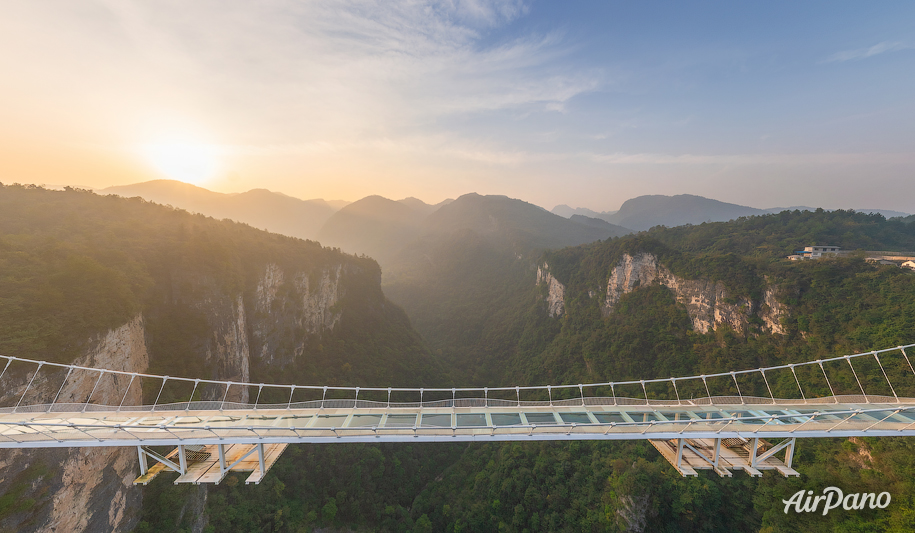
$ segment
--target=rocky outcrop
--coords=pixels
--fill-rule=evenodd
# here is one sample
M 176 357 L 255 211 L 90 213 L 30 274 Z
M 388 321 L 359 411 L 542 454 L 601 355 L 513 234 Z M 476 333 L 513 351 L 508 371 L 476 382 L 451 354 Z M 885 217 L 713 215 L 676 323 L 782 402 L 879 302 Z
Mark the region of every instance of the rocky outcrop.
M 302 312 L 298 315 L 299 325 L 304 328 L 310 333 L 316 333 L 328 329 L 332 330 L 341 318 L 341 312 L 336 307 L 339 297 L 342 266 L 337 264 L 337 268 L 324 269 L 318 277 L 305 273 L 299 273 L 295 278 L 294 284 L 302 300 Z
M 251 321 L 252 336 L 251 340 L 252 350 L 265 363 L 289 364 L 305 353 L 305 336 L 318 334 L 332 330 L 342 319 L 340 300 L 343 296 L 342 279 L 346 271 L 343 265 L 339 264 L 310 272 L 302 271 L 286 274 L 277 264 L 266 265 L 264 274 L 258 283 L 253 307 L 255 311 Z
M 193 357 L 200 357 L 208 374 L 198 377 L 246 382 L 251 381 L 252 356 L 264 358 L 264 363 L 289 364 L 302 354 L 308 337 L 332 330 L 342 321 L 343 280 L 354 265 L 339 263 L 311 270 L 284 271 L 277 264 L 267 264 L 252 291 L 227 294 L 224 286 L 207 277 L 179 271 L 172 272 L 169 302 L 163 309 L 182 309 L 205 326 L 184 339 Z M 0 531 L 129 531 L 137 525 L 143 490 L 131 484 L 138 473 L 136 450 L 104 447 L 36 450 L 4 450 L 0 455 L 0 494 L 16 494 L 17 501 L 32 502 L 27 506 L 9 508 L 0 517 Z M 141 404 L 144 398 L 140 380 L 131 381 L 129 377 L 85 371 L 75 371 L 67 377 L 67 371 L 45 367 L 28 386 L 31 375 L 24 371 L 16 375 L 15 386 L 7 382 L 0 404 L 13 406 L 24 393 L 23 405 L 47 403 L 56 398 L 57 403 Z M 168 335 L 173 330 L 162 326 L 166 310 L 149 319 L 160 325 L 147 331 L 142 315 L 88 342 L 90 349 L 72 363 L 79 366 L 134 372 L 147 371 L 150 361 L 146 336 Z M 193 530 L 200 531 L 206 527 L 205 504 L 207 491 L 203 487 L 187 500 L 185 512 L 193 515 Z M 230 387 L 226 401 L 248 402 L 248 387 Z M 204 399 L 222 399 L 226 389 L 199 387 Z
M 266 270 L 262 279 L 258 283 L 255 298 L 255 310 L 259 313 L 270 313 L 273 304 L 276 300 L 279 289 L 283 284 L 284 280 L 284 274 L 278 265 L 271 263 L 266 266 Z
M 47 526 L 49 531 L 128 531 L 135 525 L 141 497 L 140 489 L 131 484 L 137 473 L 135 450 L 120 448 L 71 448 L 61 470 L 62 489 L 54 494 L 50 519 Z M 96 348 L 74 363 L 80 366 L 135 372 L 145 371 L 149 363 L 142 317 L 138 317 L 104 336 Z M 69 399 L 86 398 L 91 392 L 93 401 L 113 405 L 123 401 L 127 405 L 142 403 L 142 387 L 139 381 L 130 382 L 130 377 L 109 375 L 95 386 L 95 379 L 88 373 L 82 373 L 74 380 L 69 392 Z
M 625 525 L 625 531 L 635 533 L 640 533 L 644 531 L 646 527 L 649 508 L 649 497 L 646 493 L 642 495 L 634 496 L 624 495 L 620 497 L 620 504 L 617 513 Z
M 212 328 L 212 337 L 206 346 L 206 366 L 214 371 L 214 377 L 225 380 L 245 382 L 250 382 L 250 355 L 244 299 L 239 295 L 232 303 L 226 302 L 219 306 L 209 310 L 209 321 Z M 233 387 L 227 392 L 226 401 L 246 403 L 248 399 L 248 387 Z M 211 393 L 216 393 L 215 388 Z M 215 397 L 205 399 L 217 399 Z
M 760 307 L 759 315 L 763 321 L 766 330 L 774 334 L 784 335 L 786 332 L 782 323 L 782 319 L 788 316 L 789 311 L 787 305 L 778 300 L 781 295 L 779 287 L 771 285 L 766 278 L 767 286 L 763 296 L 763 301 Z
M 562 315 L 564 311 L 564 304 L 565 286 L 561 283 L 550 273 L 548 264 L 544 263 L 537 271 L 537 285 L 542 283 L 547 285 L 547 293 L 546 300 L 548 313 L 550 317 L 557 317 Z
M 0 530 L 71 532 L 82 531 L 130 531 L 137 522 L 142 492 L 131 483 L 137 474 L 136 450 L 120 448 L 67 448 L 44 450 L 4 450 L 0 464 L 0 493 L 18 493 L 23 501 L 34 499 L 39 507 L 28 512 L 10 514 L 0 521 Z M 106 375 L 99 381 L 97 373 L 74 371 L 61 388 L 65 372 L 48 371 L 46 375 L 36 378 L 29 390 L 30 397 L 51 401 L 60 390 L 59 403 L 84 403 L 91 393 L 93 402 L 117 405 L 124 399 L 125 404 L 140 403 L 142 393 L 140 380 L 130 383 L 130 377 Z M 143 319 L 139 316 L 122 326 L 108 332 L 94 343 L 85 356 L 73 361 L 75 365 L 133 372 L 145 371 L 148 365 Z M 40 491 L 31 495 L 30 490 Z
M 744 334 L 748 333 L 751 318 L 758 313 L 763 321 L 763 329 L 768 333 L 784 334 L 780 319 L 787 313 L 787 307 L 777 301 L 775 288 L 770 287 L 766 290 L 763 302 L 754 302 L 744 297 L 731 298 L 723 283 L 709 280 L 689 280 L 678 277 L 660 263 L 653 254 L 642 253 L 632 256 L 626 253 L 609 275 L 606 295 L 602 307 L 605 314 L 612 312 L 622 296 L 641 286 L 657 283 L 672 290 L 678 302 L 685 305 L 695 331 L 705 333 L 725 324 L 735 331 Z

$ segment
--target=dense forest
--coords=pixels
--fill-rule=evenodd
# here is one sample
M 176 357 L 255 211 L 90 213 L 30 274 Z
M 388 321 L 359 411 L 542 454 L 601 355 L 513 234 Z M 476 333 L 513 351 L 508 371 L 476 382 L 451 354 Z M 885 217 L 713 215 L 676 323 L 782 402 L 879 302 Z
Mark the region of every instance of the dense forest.
M 374 260 L 140 201 L 94 195 L 77 189 L 61 192 L 18 186 L 0 187 L 0 352 L 71 361 L 85 349 L 86 340 L 142 312 L 149 323 L 150 366 L 186 376 L 209 371 L 193 356 L 209 322 L 176 294 L 239 292 L 251 299 L 265 262 L 310 270 L 341 261 L 352 266 L 341 327 L 302 340 L 312 358 L 292 358 L 283 369 L 252 361 L 252 379 L 375 385 L 396 380 L 410 385 L 490 385 L 601 382 L 654 376 L 680 376 L 801 361 L 914 342 L 915 339 L 915 273 L 892 265 L 874 265 L 855 255 L 822 261 L 787 262 L 784 257 L 807 244 L 834 244 L 848 250 L 915 250 L 915 223 L 840 210 L 785 213 L 674 228 L 657 227 L 642 233 L 551 251 L 539 251 L 532 243 L 507 244 L 470 228 L 424 244 L 424 250 L 436 250 L 435 280 L 451 280 L 450 285 L 431 287 L 427 269 L 395 290 L 410 317 L 380 294 L 380 272 Z M 799 442 L 795 466 L 802 476 L 792 480 L 770 473 L 756 480 L 740 473 L 724 480 L 707 471 L 685 480 L 645 441 L 426 445 L 291 445 L 261 485 L 249 486 L 231 475 L 220 486 L 206 488 L 206 531 L 909 531 L 915 529 L 915 440 L 905 438 L 808 439 Z M 705 333 L 694 330 L 686 309 L 668 288 L 653 283 L 625 294 L 610 314 L 601 308 L 608 276 L 625 254 L 649 253 L 681 279 L 720 280 L 734 299 L 759 300 L 764 290 L 775 286 L 788 313 L 781 319 L 784 334 L 768 334 L 757 321 L 745 333 L 721 325 Z M 199 495 L 201 488 L 173 485 L 165 475 L 143 489 L 143 507 L 136 531 L 193 531 L 198 519 L 186 503 Z M 891 492 L 893 503 L 886 510 L 835 511 L 827 516 L 784 514 L 782 501 L 800 489 L 820 490 L 833 484 L 847 492 Z M 544 287 L 536 284 L 537 266 L 549 264 L 549 271 L 566 289 L 561 317 L 549 317 Z M 24 511 L 0 497 L 0 516 Z M 412 329 L 411 322 L 424 324 L 425 341 Z M 448 320 L 433 320 L 429 315 L 448 312 Z M 473 341 L 460 343 L 462 331 Z

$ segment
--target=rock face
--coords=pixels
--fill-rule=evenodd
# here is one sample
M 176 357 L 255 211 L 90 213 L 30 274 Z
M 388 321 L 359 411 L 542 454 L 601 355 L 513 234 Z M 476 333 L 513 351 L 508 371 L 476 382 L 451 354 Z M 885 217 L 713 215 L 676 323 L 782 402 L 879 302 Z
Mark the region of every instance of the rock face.
M 546 300 L 548 312 L 550 317 L 558 317 L 562 315 L 564 311 L 564 304 L 565 286 L 552 276 L 549 270 L 549 265 L 545 263 L 540 267 L 538 267 L 537 276 L 537 285 L 543 283 L 547 285 L 548 291 Z
M 684 304 L 691 319 L 694 330 L 705 333 L 725 324 L 735 331 L 745 335 L 749 331 L 750 319 L 757 314 L 762 318 L 764 331 L 776 334 L 784 334 L 780 319 L 788 313 L 787 307 L 777 301 L 775 287 L 769 286 L 765 292 L 763 302 L 754 302 L 744 297 L 730 298 L 722 282 L 715 282 L 708 280 L 687 280 L 674 275 L 651 254 L 643 253 L 633 256 L 626 254 L 611 272 L 607 284 L 606 296 L 602 306 L 605 315 L 612 312 L 622 296 L 642 286 L 657 283 L 672 290 L 678 302 Z
M 302 302 L 302 313 L 298 315 L 299 325 L 310 333 L 316 333 L 327 329 L 332 330 L 341 317 L 341 313 L 335 307 L 338 301 L 338 294 L 342 268 L 342 264 L 333 269 L 326 269 L 313 282 L 310 275 L 303 273 L 296 274 L 294 285 Z
M 172 272 L 172 288 L 166 299 L 189 310 L 205 325 L 189 343 L 194 347 L 191 357 L 199 357 L 207 374 L 195 377 L 250 382 L 252 357 L 261 357 L 266 364 L 289 364 L 302 354 L 307 337 L 331 330 L 342 320 L 343 279 L 352 265 L 338 263 L 317 268 L 285 272 L 275 264 L 267 264 L 251 291 L 227 295 L 223 288 L 208 277 L 180 271 Z M 137 526 L 142 500 L 142 489 L 131 484 L 138 474 L 136 449 L 105 447 L 32 450 L 0 450 L 0 494 L 14 494 L 18 503 L 0 510 L 0 531 L 22 531 L 89 532 L 128 531 Z M 1 405 L 14 405 L 24 392 L 23 405 L 47 403 L 94 403 L 137 405 L 144 403 L 141 380 L 130 381 L 130 376 L 117 376 L 77 370 L 68 376 L 66 371 L 46 366 L 27 388 L 30 373 L 20 373 L 12 383 L 6 383 Z M 147 353 L 153 329 L 147 330 L 143 316 L 139 316 L 89 342 L 86 354 L 72 362 L 77 366 L 144 373 L 157 353 Z M 207 491 L 203 487 L 186 502 L 186 512 L 194 514 L 193 530 L 201 531 L 206 527 L 205 504 Z M 247 387 L 231 387 L 225 397 L 228 402 L 249 402 Z M 223 399 L 226 389 L 200 389 L 203 399 Z
M 212 331 L 211 338 L 205 343 L 205 356 L 206 366 L 212 373 L 212 378 L 246 382 L 250 381 L 250 356 L 247 320 L 244 301 L 241 295 L 232 300 L 227 298 L 203 301 L 199 306 L 203 307 Z M 248 403 L 248 391 L 246 387 L 234 387 L 229 390 L 225 400 L 232 402 Z M 215 400 L 219 394 L 215 389 L 210 389 L 203 399 Z
M 255 311 L 251 320 L 252 334 L 252 353 L 257 355 L 265 363 L 288 364 L 303 354 L 306 334 L 317 334 L 334 329 L 343 316 L 339 303 L 343 295 L 342 280 L 345 268 L 342 264 L 326 267 L 316 272 L 294 272 L 288 275 L 275 264 L 269 264 L 258 284 L 253 307 Z M 279 351 L 278 346 L 287 346 L 291 340 L 295 341 L 291 350 Z
M 786 318 L 789 313 L 788 306 L 778 300 L 780 293 L 778 287 L 769 284 L 767 278 L 767 287 L 763 295 L 763 300 L 759 314 L 763 321 L 766 329 L 773 334 L 777 334 L 784 335 L 786 332 L 781 322 L 782 318 Z
M 24 502 L 47 490 L 51 498 L 34 498 L 38 507 L 8 514 L 0 522 L 0 529 L 7 531 L 46 531 L 63 532 L 86 531 L 128 531 L 136 525 L 142 492 L 131 484 L 137 473 L 137 458 L 135 450 L 120 448 L 64 448 L 43 450 L 3 450 L 0 463 L 0 493 L 17 493 Z M 115 377 L 108 375 L 100 381 L 96 373 L 74 371 L 62 389 L 63 373 L 52 371 L 42 377 L 37 377 L 29 391 L 28 400 L 51 401 L 60 390 L 58 402 L 83 403 L 91 394 L 92 400 L 116 405 L 124 400 L 125 404 L 139 403 L 142 396 L 141 383 L 125 376 Z M 73 362 L 77 365 L 134 372 L 147 370 L 148 362 L 143 319 L 139 316 L 121 327 L 110 331 L 95 342 L 86 355 Z M 39 494 L 30 495 L 30 490 L 38 490 Z

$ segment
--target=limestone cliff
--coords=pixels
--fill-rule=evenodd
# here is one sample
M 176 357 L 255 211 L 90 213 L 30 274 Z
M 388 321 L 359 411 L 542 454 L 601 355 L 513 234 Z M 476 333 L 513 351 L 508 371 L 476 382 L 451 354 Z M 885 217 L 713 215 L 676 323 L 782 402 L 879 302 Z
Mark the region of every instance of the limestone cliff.
M 782 321 L 783 318 L 787 318 L 789 314 L 789 310 L 787 305 L 778 300 L 782 292 L 779 287 L 771 284 L 768 278 L 766 278 L 767 286 L 764 292 L 762 305 L 760 307 L 759 315 L 762 319 L 767 330 L 772 333 L 782 335 L 786 334 Z
M 545 263 L 537 269 L 537 284 L 546 284 L 547 288 L 547 293 L 546 300 L 548 313 L 550 317 L 557 317 L 562 315 L 564 311 L 564 304 L 565 286 L 556 279 L 549 271 L 549 265 Z
M 120 448 L 66 448 L 43 450 L 4 450 L 0 462 L 0 493 L 16 493 L 21 501 L 33 502 L 34 507 L 7 514 L 0 521 L 2 531 L 37 531 L 73 532 L 80 531 L 128 531 L 136 525 L 142 492 L 131 484 L 137 473 L 135 450 Z M 127 371 L 144 371 L 148 365 L 143 318 L 139 316 L 121 327 L 110 331 L 95 341 L 84 356 L 73 362 L 77 365 Z M 92 401 L 117 404 L 126 396 L 125 403 L 139 403 L 142 393 L 140 381 L 135 381 L 128 390 L 129 377 L 107 377 L 99 382 L 97 373 L 73 372 L 60 393 L 59 402 L 83 403 L 92 393 Z M 58 390 L 64 376 L 58 372 L 50 371 L 36 379 L 29 391 L 29 398 L 40 398 L 50 402 Z
M 246 382 L 250 381 L 250 355 L 244 298 L 240 295 L 233 299 L 219 298 L 202 302 L 198 305 L 204 309 L 211 332 L 211 336 L 205 344 L 205 361 L 213 379 L 217 379 Z M 248 402 L 248 390 L 244 387 L 233 387 L 228 393 L 226 400 L 244 403 Z M 205 399 L 216 399 L 221 391 L 211 390 L 204 394 Z
M 319 334 L 334 328 L 342 318 L 342 311 L 339 304 L 343 291 L 341 282 L 345 269 L 343 264 L 328 266 L 317 272 L 298 271 L 287 274 L 278 265 L 268 264 L 263 275 L 258 283 L 253 304 L 254 314 L 252 320 L 252 353 L 257 354 L 264 363 L 288 364 L 304 354 L 305 335 Z M 290 341 L 295 342 L 291 350 L 277 350 L 280 345 L 288 346 Z
M 610 273 L 602 309 L 605 314 L 612 312 L 622 296 L 641 286 L 657 283 L 672 290 L 678 302 L 686 306 L 695 331 L 705 333 L 725 324 L 735 331 L 744 334 L 748 333 L 752 317 L 759 315 L 762 320 L 764 331 L 776 334 L 785 334 L 780 321 L 788 313 L 787 306 L 777 301 L 777 289 L 771 285 L 767 287 L 762 302 L 755 302 L 743 296 L 731 297 L 722 282 L 701 279 L 691 280 L 680 278 L 658 262 L 653 254 L 641 253 L 633 256 L 626 253 Z

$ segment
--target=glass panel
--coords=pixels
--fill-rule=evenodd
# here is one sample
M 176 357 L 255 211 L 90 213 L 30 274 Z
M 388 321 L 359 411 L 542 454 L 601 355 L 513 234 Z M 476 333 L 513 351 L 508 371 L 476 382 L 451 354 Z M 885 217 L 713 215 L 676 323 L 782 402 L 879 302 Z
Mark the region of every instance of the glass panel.
M 560 416 L 563 421 L 568 424 L 574 423 L 577 424 L 592 424 L 591 420 L 586 413 L 560 413 Z
M 709 420 L 710 421 L 719 420 L 727 417 L 727 416 L 717 411 L 712 411 L 708 412 L 695 412 L 701 419 Z M 708 422 L 711 424 L 717 424 L 723 422 Z
M 457 414 L 457 426 L 462 427 L 486 427 L 487 425 L 484 414 Z
M 793 417 L 797 424 L 798 423 L 811 422 L 811 423 L 824 422 L 838 420 L 837 416 L 824 414 L 813 416 L 817 411 L 811 410 L 798 410 L 797 412 L 804 416 Z
M 316 420 L 312 427 L 342 427 L 347 417 L 346 415 L 318 415 Z
M 595 412 L 593 414 L 597 420 L 601 423 L 605 424 L 614 423 L 627 422 L 620 413 L 608 412 Z
M 556 420 L 553 413 L 524 413 L 527 420 L 529 424 L 556 424 Z
M 653 412 L 626 412 L 634 421 L 638 423 L 656 421 L 661 419 Z
M 895 423 L 899 423 L 899 421 L 893 417 L 893 411 L 870 411 L 872 412 L 861 413 L 873 417 L 877 421 L 884 421 L 888 423 L 892 422 Z
M 520 414 L 516 413 L 503 413 L 501 414 L 491 414 L 491 418 L 494 425 L 501 426 L 522 425 Z
M 412 427 L 416 425 L 416 421 L 417 415 L 413 414 L 412 415 L 400 414 L 395 415 L 388 415 L 384 427 Z
M 379 426 L 383 415 L 368 414 L 370 415 L 354 415 L 349 423 L 348 427 L 375 427 Z
M 425 426 L 444 427 L 451 427 L 452 423 L 451 414 L 422 414 L 421 425 Z
M 904 412 L 896 413 L 896 416 L 904 419 L 908 421 L 915 422 L 915 414 L 911 411 L 908 411 Z
M 778 411 L 761 411 L 761 413 L 771 416 L 776 417 L 771 419 L 765 419 L 770 425 L 775 424 L 788 424 L 793 423 L 791 419 L 783 416 L 785 413 Z M 777 417 L 781 416 L 781 418 Z
M 767 419 L 763 418 L 759 418 L 744 420 L 743 419 L 751 418 L 761 416 L 747 411 L 735 411 L 730 414 L 739 418 L 738 422 L 745 424 L 765 424 Z

